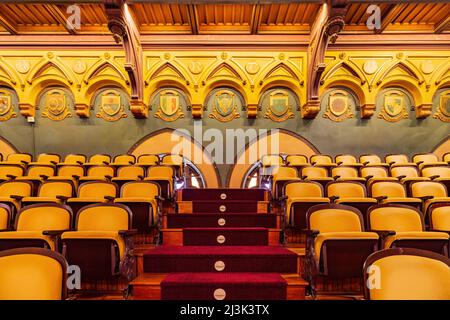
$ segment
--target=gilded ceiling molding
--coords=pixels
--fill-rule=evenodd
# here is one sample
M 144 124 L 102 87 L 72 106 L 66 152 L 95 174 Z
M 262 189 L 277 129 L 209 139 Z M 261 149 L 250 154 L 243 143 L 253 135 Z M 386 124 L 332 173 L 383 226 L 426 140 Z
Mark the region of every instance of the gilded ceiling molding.
M 307 88 L 307 100 L 305 105 L 301 109 L 301 114 L 302 118 L 315 118 L 320 110 L 319 88 L 321 76 L 325 69 L 325 65 L 324 61 L 325 55 L 329 42 L 335 43 L 339 33 L 343 28 L 345 23 L 344 19 L 347 8 L 348 0 L 328 0 L 322 5 L 311 30 L 311 41 L 308 48 L 308 65 Z
M 120 0 L 107 0 L 105 3 L 105 10 L 108 17 L 108 28 L 112 33 L 116 43 L 122 43 L 125 51 L 125 69 L 129 75 L 131 86 L 130 110 L 136 118 L 148 118 L 148 107 L 144 102 L 144 92 L 143 88 L 144 84 L 143 68 L 144 70 L 142 47 L 140 41 L 140 34 L 136 23 L 134 19 L 130 8 L 127 4 Z

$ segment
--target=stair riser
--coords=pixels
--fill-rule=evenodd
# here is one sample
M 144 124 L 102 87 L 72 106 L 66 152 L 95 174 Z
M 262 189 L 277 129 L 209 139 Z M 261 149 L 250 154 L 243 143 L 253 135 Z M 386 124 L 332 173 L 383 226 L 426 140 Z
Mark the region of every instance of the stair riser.
M 188 246 L 260 246 L 264 246 L 268 245 L 268 230 L 255 230 L 257 231 L 249 230 L 242 231 L 236 230 L 237 231 L 229 230 L 225 231 L 219 229 L 215 231 L 209 230 L 202 231 L 200 230 L 185 230 L 183 232 L 183 245 Z
M 224 227 L 231 228 L 257 227 L 270 228 L 277 228 L 277 215 L 259 214 L 210 214 L 206 215 L 198 214 L 171 214 L 164 217 L 164 223 L 163 221 L 164 228 L 220 228 Z
M 268 201 L 268 195 L 267 191 L 260 189 L 253 189 L 242 191 L 242 189 L 186 189 L 178 191 L 177 200 L 187 201 L 204 200 L 212 201 L 217 200 L 217 201 L 229 199 L 237 201 L 239 200 L 252 201 Z

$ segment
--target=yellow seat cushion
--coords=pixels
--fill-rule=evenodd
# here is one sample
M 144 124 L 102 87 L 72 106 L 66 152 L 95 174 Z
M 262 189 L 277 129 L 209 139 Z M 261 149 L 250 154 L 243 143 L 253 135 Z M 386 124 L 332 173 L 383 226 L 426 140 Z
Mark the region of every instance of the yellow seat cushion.
M 402 178 L 400 181 L 403 183 L 404 182 L 421 181 L 427 181 L 431 180 L 430 178 L 426 177 L 415 177 L 411 178 Z
M 66 201 L 69 203 L 80 203 L 85 202 L 100 203 L 107 202 L 107 200 L 103 198 L 97 197 L 85 197 L 83 198 L 71 198 Z
M 399 240 L 410 240 L 419 239 L 417 240 L 425 239 L 429 240 L 432 239 L 447 240 L 449 239 L 449 235 L 447 233 L 443 232 L 433 232 L 423 231 L 419 231 L 417 232 L 398 232 L 394 235 L 392 236 L 388 236 L 385 241 L 385 249 L 390 248 L 393 242 Z
M 61 203 L 61 200 L 58 199 L 54 197 L 26 197 L 22 199 L 22 202 L 33 202 L 50 203 Z
M 119 234 L 117 231 L 70 231 L 62 233 L 61 239 L 104 239 L 111 240 L 115 241 L 118 245 L 120 256 L 121 259 L 125 253 L 125 242 L 123 238 Z
M 356 181 L 365 182 L 366 180 L 365 178 L 357 177 L 352 177 L 354 178 L 348 177 L 349 178 L 344 177 L 343 178 L 339 178 L 335 181 Z
M 8 231 L 6 232 L 0 232 L 0 242 L 2 238 L 3 239 L 37 239 L 44 240 L 49 246 L 51 250 L 55 250 L 55 246 L 54 242 L 50 236 L 43 235 L 41 231 Z
M 14 199 L 7 197 L 0 197 L 0 203 L 12 204 L 16 207 L 17 211 L 20 207 L 20 206 L 19 202 Z
M 378 240 L 379 237 L 377 233 L 371 232 L 330 232 L 326 233 L 321 233 L 316 237 L 314 246 L 315 252 L 315 258 L 318 263 L 320 259 L 321 250 L 323 243 L 328 240 L 345 240 L 349 239 L 360 240 L 364 240 L 371 239 Z
M 311 178 L 307 178 L 304 180 L 309 181 L 334 181 L 334 179 L 330 177 L 313 177 Z
M 415 203 L 420 204 L 421 202 L 421 200 L 416 198 L 396 197 L 390 197 L 387 199 L 382 200 L 382 203 L 400 203 L 398 202 L 407 203 Z
M 4 230 L 7 229 L 9 221 L 9 215 L 8 211 L 3 208 L 0 208 L 0 230 Z
M 85 177 L 80 177 L 79 181 L 103 181 L 107 179 L 103 176 L 87 176 Z
M 336 203 L 353 202 L 370 203 L 377 203 L 377 200 L 373 198 L 355 197 L 349 197 L 347 198 L 342 198 L 338 199 L 335 201 Z

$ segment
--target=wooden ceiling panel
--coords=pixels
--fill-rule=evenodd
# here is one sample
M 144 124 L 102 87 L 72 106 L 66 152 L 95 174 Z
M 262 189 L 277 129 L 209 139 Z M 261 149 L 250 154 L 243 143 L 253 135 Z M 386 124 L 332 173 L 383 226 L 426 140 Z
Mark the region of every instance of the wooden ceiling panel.
M 255 10 L 254 9 L 255 5 L 251 4 L 196 4 L 194 10 L 197 16 L 198 26 L 198 32 L 201 34 L 215 34 L 226 33 L 247 34 L 251 33 L 251 28 Z
M 191 29 L 189 20 L 188 5 L 180 4 L 148 3 L 138 3 L 130 5 L 137 19 L 138 24 L 140 25 L 140 29 L 143 34 L 162 33 L 173 34 L 186 33 L 190 33 Z

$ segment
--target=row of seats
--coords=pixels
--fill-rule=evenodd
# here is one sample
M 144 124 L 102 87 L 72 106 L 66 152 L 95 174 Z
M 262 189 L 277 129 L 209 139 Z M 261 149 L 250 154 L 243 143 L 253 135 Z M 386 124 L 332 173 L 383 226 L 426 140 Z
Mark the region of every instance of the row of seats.
M 145 232 L 149 230 L 158 223 L 158 217 L 161 212 L 161 203 L 164 199 L 161 195 L 161 185 L 154 181 L 134 181 L 123 184 L 121 188 L 114 182 L 102 181 L 93 181 L 81 183 L 75 191 L 74 183 L 70 181 L 47 180 L 40 185 L 36 196 L 32 195 L 33 186 L 31 182 L 14 180 L 0 183 L 0 230 L 8 229 L 13 226 L 17 226 L 18 218 L 23 210 L 26 210 L 29 206 L 37 204 L 46 204 L 51 203 L 57 205 L 68 205 L 75 215 L 85 206 L 91 204 L 113 202 L 119 204 L 127 205 L 132 210 L 134 217 L 132 226 L 140 232 Z
M 361 212 L 354 207 L 338 204 L 323 204 L 315 205 L 308 209 L 306 216 L 306 229 L 302 230 L 307 235 L 306 248 L 307 277 L 314 289 L 316 277 L 322 277 L 330 279 L 344 279 L 361 277 L 361 271 L 368 256 L 384 249 L 409 248 L 431 251 L 439 255 L 449 256 L 450 212 L 450 202 L 444 207 L 439 207 L 433 215 L 433 224 L 442 224 L 448 230 L 439 230 L 425 231 L 422 216 L 418 210 L 408 206 L 388 204 L 372 206 L 369 210 L 369 223 L 366 229 Z M 443 283 L 448 283 L 447 279 L 442 279 Z

